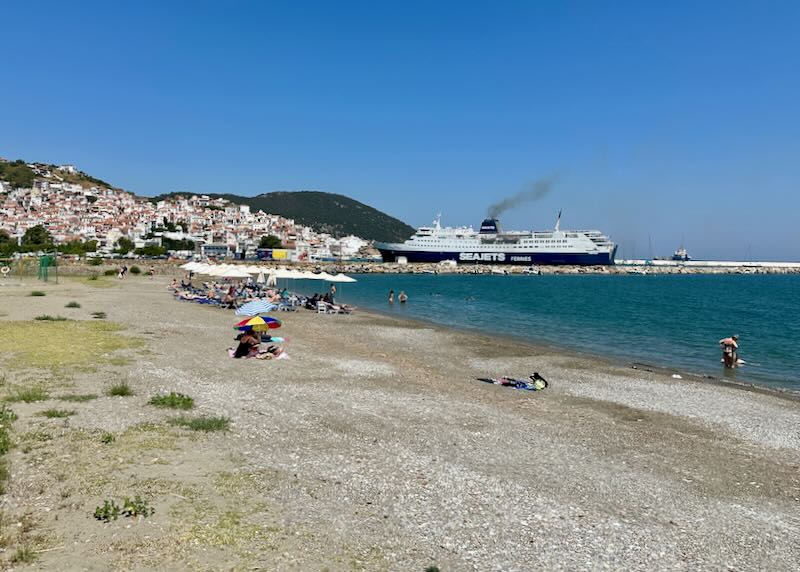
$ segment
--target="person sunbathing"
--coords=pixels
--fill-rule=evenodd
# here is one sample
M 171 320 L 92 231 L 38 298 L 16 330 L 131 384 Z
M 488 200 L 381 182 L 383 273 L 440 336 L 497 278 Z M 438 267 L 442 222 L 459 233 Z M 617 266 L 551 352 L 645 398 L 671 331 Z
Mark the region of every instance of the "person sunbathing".
M 258 333 L 251 331 L 246 331 L 238 336 L 237 337 L 239 343 L 233 355 L 234 358 L 255 357 L 259 355 L 260 337 Z

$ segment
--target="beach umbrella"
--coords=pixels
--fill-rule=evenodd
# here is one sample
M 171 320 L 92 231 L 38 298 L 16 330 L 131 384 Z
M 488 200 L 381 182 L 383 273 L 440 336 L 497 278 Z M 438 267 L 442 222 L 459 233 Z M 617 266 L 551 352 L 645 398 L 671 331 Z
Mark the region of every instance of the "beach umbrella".
M 352 283 L 357 281 L 357 280 L 342 273 L 339 273 L 331 278 L 329 281 L 339 283 Z
M 241 268 L 251 274 L 259 274 L 263 272 L 263 267 L 262 267 L 255 265 L 248 265 L 250 266 L 245 266 Z
M 278 306 L 265 300 L 254 300 L 243 305 L 235 311 L 235 315 L 254 316 L 263 313 L 267 313 L 276 309 Z
M 250 274 L 247 272 L 236 267 L 232 267 L 225 270 L 218 276 L 225 278 L 249 278 Z
M 277 283 L 277 273 L 273 271 L 271 271 L 268 275 L 266 281 L 266 285 L 269 287 L 275 287 Z
M 260 272 L 257 277 L 256 282 L 259 284 L 263 284 L 267 281 L 263 272 Z
M 256 317 L 249 318 L 239 323 L 233 328 L 244 331 L 250 330 L 255 331 L 266 331 L 270 329 L 276 329 L 281 327 L 281 321 L 275 318 L 259 316 L 254 316 Z

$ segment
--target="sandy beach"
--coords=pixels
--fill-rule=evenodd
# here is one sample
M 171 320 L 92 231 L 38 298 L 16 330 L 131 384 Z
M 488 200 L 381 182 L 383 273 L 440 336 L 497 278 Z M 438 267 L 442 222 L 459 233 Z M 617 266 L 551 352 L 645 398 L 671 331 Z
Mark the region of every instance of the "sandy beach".
M 745 390 L 565 353 L 559 350 L 408 322 L 360 311 L 350 315 L 318 315 L 307 310 L 282 314 L 288 361 L 230 360 L 224 351 L 233 344 L 233 312 L 173 300 L 166 275 L 155 280 L 66 277 L 57 285 L 28 281 L 0 287 L 0 329 L 4 398 L 31 386 L 43 390 L 42 401 L 13 401 L 12 449 L 5 455 L 9 475 L 2 501 L 2 555 L 4 566 L 59 570 L 422 570 L 435 565 L 441 570 L 795 570 L 800 553 L 800 403 L 786 396 Z M 151 516 L 101 522 L 92 517 L 96 506 L 140 494 L 156 511 Z M 536 370 L 552 383 L 546 391 L 525 392 L 482 383 L 476 378 L 504 374 L 526 376 Z M 231 420 L 228 431 L 200 432 L 168 423 L 180 414 L 222 416 Z M 173 391 L 193 397 L 192 411 L 172 411 L 147 404 L 151 397 Z M 106 396 L 107 387 L 127 381 L 134 396 Z M 75 414 L 51 419 L 39 414 L 56 407 Z M 67 317 L 69 321 L 33 321 L 43 314 Z M 88 396 L 84 401 L 63 401 L 64 396 Z

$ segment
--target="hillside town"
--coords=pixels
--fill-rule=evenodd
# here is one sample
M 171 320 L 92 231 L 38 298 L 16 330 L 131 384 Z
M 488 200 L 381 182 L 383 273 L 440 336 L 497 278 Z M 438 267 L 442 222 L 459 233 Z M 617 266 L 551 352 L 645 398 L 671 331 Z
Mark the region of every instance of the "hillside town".
M 349 260 L 366 255 L 369 251 L 369 242 L 356 236 L 335 237 L 296 223 L 291 219 L 261 211 L 251 212 L 250 206 L 234 204 L 224 199 L 200 195 L 177 195 L 155 202 L 123 190 L 93 183 L 94 179 L 83 177 L 75 165 L 49 165 L 30 162 L 27 166 L 36 175 L 30 186 L 20 187 L 0 178 L 0 231 L 4 232 L 14 241 L 21 241 L 27 230 L 40 225 L 48 231 L 56 244 L 78 241 L 85 242 L 96 241 L 96 252 L 107 256 L 119 251 L 120 241 L 132 243 L 132 250 L 179 244 L 182 249 L 169 251 L 171 255 L 183 257 L 198 256 L 221 258 L 260 258 L 306 261 L 337 259 Z M 274 236 L 266 249 L 262 238 Z

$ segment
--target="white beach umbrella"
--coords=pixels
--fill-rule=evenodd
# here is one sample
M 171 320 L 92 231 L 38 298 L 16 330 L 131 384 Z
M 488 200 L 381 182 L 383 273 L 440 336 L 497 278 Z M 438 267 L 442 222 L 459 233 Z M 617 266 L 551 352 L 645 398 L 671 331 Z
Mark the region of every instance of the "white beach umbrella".
M 223 271 L 219 276 L 225 278 L 249 278 L 250 274 L 245 271 L 235 267 L 229 268 Z
M 266 280 L 264 273 L 263 272 L 259 272 L 256 281 L 259 284 L 265 284 Z
M 321 272 L 321 273 L 317 275 L 319 280 L 323 280 L 328 281 L 330 282 L 335 281 L 335 277 L 332 275 L 326 272 Z
M 357 280 L 342 273 L 339 273 L 328 280 L 331 282 L 342 283 L 352 283 L 357 281 Z
M 188 262 L 183 264 L 179 266 L 179 268 L 184 269 L 190 270 L 194 270 L 194 265 L 195 267 L 196 263 L 197 262 L 191 261 Z
M 263 272 L 263 267 L 262 267 L 255 265 L 250 265 L 242 268 L 250 274 L 258 274 Z

